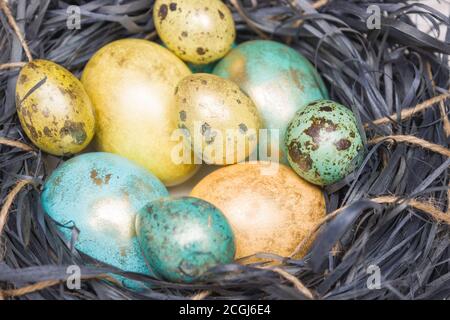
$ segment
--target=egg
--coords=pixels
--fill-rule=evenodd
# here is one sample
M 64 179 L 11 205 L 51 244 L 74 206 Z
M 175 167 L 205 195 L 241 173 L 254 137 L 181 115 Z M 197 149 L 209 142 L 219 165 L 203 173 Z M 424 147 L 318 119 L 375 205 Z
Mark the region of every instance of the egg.
M 326 88 L 319 74 L 307 59 L 295 50 L 283 44 L 267 40 L 255 40 L 242 43 L 232 50 L 218 63 L 213 72 L 216 75 L 234 81 L 254 102 L 261 116 L 264 128 L 270 129 L 270 134 L 265 139 L 260 141 L 260 145 L 269 146 L 266 154 L 275 154 L 283 163 L 287 164 L 286 151 L 282 144 L 287 125 L 297 111 L 310 102 L 328 97 Z M 271 139 L 278 141 L 278 146 L 272 144 Z
M 300 176 L 312 183 L 323 186 L 334 183 L 342 179 L 361 164 L 363 145 L 355 117 L 350 109 L 333 101 L 321 100 L 311 103 L 297 113 L 288 127 L 285 139 L 285 144 L 288 151 L 288 159 L 291 166 Z
M 28 138 L 39 148 L 48 153 L 59 156 L 78 153 L 86 147 L 94 136 L 95 120 L 91 102 L 85 90 L 79 80 L 71 73 L 62 66 L 47 60 L 35 60 L 28 63 L 21 69 L 16 86 L 16 103 L 17 113 L 21 124 Z
M 96 259 L 112 265 L 126 271 L 149 274 L 145 261 L 141 254 L 135 230 L 135 218 L 138 211 L 148 202 L 168 195 L 166 188 L 154 175 L 136 164 L 120 156 L 108 153 L 94 152 L 80 155 L 65 162 L 54 171 L 45 182 L 41 198 L 43 208 L 46 213 L 61 225 L 60 229 L 65 238 L 69 241 L 72 235 L 71 229 L 63 226 L 75 226 L 79 231 L 78 239 L 75 244 L 75 248 Z
M 211 268 L 221 264 L 232 263 L 235 251 L 234 237 L 231 228 L 222 213 L 211 204 L 203 200 L 189 197 L 182 197 L 173 199 L 167 198 L 153 201 L 140 210 L 136 220 L 137 235 L 144 255 L 154 273 L 168 280 L 176 282 L 191 282 L 195 281 Z
M 221 0 L 156 0 L 153 10 L 153 19 L 158 35 L 168 48 L 174 52 L 177 56 L 186 61 L 196 64 L 206 64 L 214 61 L 224 56 L 230 49 L 236 36 L 235 27 L 232 15 L 227 6 Z
M 243 258 L 260 252 L 277 254 L 281 256 L 289 256 L 303 240 L 309 236 L 316 224 L 324 218 L 326 213 L 324 196 L 319 188 L 300 178 L 288 167 L 282 164 L 265 162 L 250 162 L 237 164 L 221 168 L 208 175 L 193 188 L 191 196 L 206 200 L 221 210 L 230 223 L 236 239 L 236 258 Z M 299 253 L 299 257 L 304 256 L 312 242 L 308 242 L 303 251 Z M 260 259 L 253 257 L 245 261 L 250 262 L 260 261 Z
M 96 52 L 85 67 L 82 77 L 82 81 L 92 101 L 97 118 L 96 136 L 94 140 L 97 150 L 115 153 L 134 161 L 143 166 L 157 176 L 165 185 L 170 186 L 182 183 L 193 175 L 197 168 L 192 153 L 183 154 L 183 142 L 181 138 L 173 135 L 177 124 L 174 92 L 178 81 L 191 74 L 187 66 L 168 50 L 157 44 L 149 41 L 138 39 L 125 39 L 110 43 Z
M 246 159 L 254 150 L 257 146 L 257 138 L 260 125 L 259 115 L 255 106 L 248 96 L 243 93 L 235 83 L 210 74 L 194 74 L 183 79 L 178 85 L 175 93 L 178 118 L 178 127 L 185 130 L 186 136 L 198 158 L 202 159 L 209 164 L 232 164 Z
M 214 61 L 214 62 L 203 64 L 187 63 L 187 65 L 190 69 L 192 73 L 213 73 L 215 66 L 217 65 L 218 61 Z M 238 47 L 237 46 L 236 41 L 235 43 L 234 41 L 231 47 L 232 48 Z

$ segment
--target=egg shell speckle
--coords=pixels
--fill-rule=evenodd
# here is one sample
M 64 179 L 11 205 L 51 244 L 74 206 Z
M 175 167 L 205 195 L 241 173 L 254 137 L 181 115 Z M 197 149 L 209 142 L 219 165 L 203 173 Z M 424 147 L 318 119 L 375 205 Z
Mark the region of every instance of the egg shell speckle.
M 263 162 L 241 163 L 220 168 L 202 179 L 193 189 L 190 195 L 208 201 L 221 210 L 231 224 L 236 240 L 236 255 L 237 259 L 260 253 L 273 253 L 285 257 L 293 253 L 298 244 L 310 236 L 313 229 L 326 215 L 325 199 L 320 188 L 302 179 L 290 168 L 282 164 Z M 308 241 L 298 256 L 305 256 L 312 242 Z M 262 260 L 255 257 L 245 260 L 245 264 Z
M 94 136 L 95 120 L 92 104 L 83 86 L 75 76 L 63 67 L 50 61 L 38 59 L 28 63 L 21 69 L 16 86 L 16 106 L 19 119 L 24 130 L 29 139 L 38 147 L 44 151 L 58 156 L 78 153 L 86 147 Z
M 223 2 L 218 0 L 157 0 L 154 6 L 153 17 L 156 29 L 161 39 L 177 56 L 186 61 L 197 64 L 206 64 L 214 61 L 224 56 L 230 49 L 236 36 L 235 27 L 231 12 Z
M 178 127 L 187 130 L 186 135 L 198 157 L 211 164 L 232 164 L 243 160 L 256 149 L 258 133 L 261 125 L 257 109 L 253 103 L 239 88 L 236 84 L 231 81 L 209 74 L 194 74 L 183 79 L 178 85 L 175 91 L 177 111 L 179 116 Z M 201 139 L 201 145 L 194 141 Z
M 136 228 L 138 237 L 143 253 L 152 269 L 156 274 L 166 279 L 177 282 L 192 282 L 196 280 L 212 267 L 232 262 L 235 254 L 234 236 L 226 219 L 218 209 L 209 203 L 200 199 L 188 197 L 173 199 L 167 198 L 151 202 L 139 212 L 136 221 Z
M 310 104 L 297 113 L 290 124 L 286 133 L 285 144 L 288 151 L 288 160 L 293 169 L 303 178 L 317 185 L 329 185 L 342 179 L 360 165 L 362 159 L 363 143 L 356 122 L 355 116 L 350 109 L 333 101 L 321 100 Z
M 70 226 L 75 225 L 80 231 L 75 247 L 79 250 L 99 260 L 127 271 L 149 274 L 145 261 L 141 254 L 135 232 L 135 217 L 137 212 L 149 201 L 169 195 L 164 186 L 154 175 L 130 161 L 117 155 L 106 153 L 87 153 L 75 157 L 65 162 L 52 173 L 45 183 L 43 192 L 41 196 L 42 205 L 46 213 L 60 224 Z M 69 228 L 60 227 L 61 231 L 67 240 L 71 239 L 72 234 Z
M 242 43 L 232 50 L 218 63 L 213 72 L 216 75 L 234 81 L 254 102 L 261 116 L 264 128 L 279 130 L 280 161 L 287 164 L 286 151 L 282 143 L 288 123 L 297 111 L 310 102 L 320 99 L 328 98 L 327 90 L 319 74 L 307 59 L 295 50 L 281 43 L 267 40 L 255 40 Z M 270 139 L 264 143 L 269 143 Z

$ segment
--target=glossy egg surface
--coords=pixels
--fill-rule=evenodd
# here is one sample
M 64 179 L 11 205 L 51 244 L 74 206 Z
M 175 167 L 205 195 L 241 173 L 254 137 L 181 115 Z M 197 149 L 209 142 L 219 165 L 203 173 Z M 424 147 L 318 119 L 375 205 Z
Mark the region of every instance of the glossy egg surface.
M 191 196 L 203 199 L 213 204 L 222 211 L 230 223 L 236 238 L 236 258 L 241 258 L 262 252 L 288 256 L 294 251 L 298 244 L 306 238 L 319 221 L 324 218 L 326 209 L 324 197 L 320 189 L 297 176 L 291 169 L 284 165 L 264 162 L 256 163 L 242 163 L 225 167 L 211 173 L 198 183 L 191 192 Z M 305 255 L 308 245 L 304 251 L 300 252 L 300 256 Z M 248 262 L 255 262 L 257 258 L 251 258 Z
M 143 252 L 153 271 L 158 275 L 168 280 L 178 282 L 193 282 L 212 267 L 232 262 L 235 254 L 235 247 L 233 233 L 226 219 L 220 211 L 211 204 L 200 199 L 188 197 L 183 197 L 174 199 L 168 198 L 162 199 L 151 202 L 140 211 L 136 220 L 136 228 L 139 241 Z
M 285 139 L 285 144 L 288 151 L 288 159 L 291 166 L 301 177 L 317 185 L 329 185 L 342 179 L 360 165 L 362 158 L 363 145 L 354 114 L 348 108 L 333 101 L 321 100 L 310 104 L 296 114 L 288 128 Z
M 157 44 L 149 41 L 138 39 L 125 39 L 113 42 L 100 49 L 89 61 L 83 73 L 82 81 L 93 103 L 97 118 L 97 123 L 95 144 L 98 150 L 115 153 L 137 162 L 153 173 L 165 184 L 170 186 L 182 183 L 194 174 L 197 168 L 194 164 L 193 157 L 189 154 L 190 162 L 181 160 L 174 156 L 178 147 L 182 142 L 173 136 L 177 120 L 174 102 L 174 90 L 179 81 L 191 73 L 187 66 L 178 58 L 168 50 Z
M 16 106 L 19 119 L 24 130 L 29 139 L 38 147 L 44 151 L 57 156 L 74 154 L 79 152 L 85 148 L 94 136 L 95 122 L 93 107 L 89 98 L 83 86 L 75 76 L 63 67 L 50 61 L 38 59 L 28 63 L 21 69 L 16 86 Z
M 295 50 L 281 43 L 267 40 L 254 40 L 242 43 L 228 53 L 216 66 L 213 73 L 221 77 L 234 81 L 250 97 L 257 107 L 263 122 L 263 128 L 274 130 L 273 135 L 278 133 L 279 141 L 279 157 L 282 162 L 286 162 L 286 152 L 282 142 L 288 124 L 296 112 L 310 102 L 328 97 L 326 88 L 319 74 L 307 59 Z
M 197 64 L 206 64 L 214 61 L 222 57 L 230 50 L 236 35 L 234 22 L 230 11 L 226 5 L 220 0 L 157 0 L 154 5 L 153 14 L 154 23 L 159 36 L 169 49 L 173 51 L 177 56 L 186 61 Z
M 179 84 L 176 90 L 176 101 L 178 116 L 178 127 L 187 130 L 187 137 L 190 141 L 196 155 L 207 163 L 212 164 L 232 164 L 246 159 L 257 147 L 258 132 L 261 125 L 256 107 L 253 103 L 239 88 L 234 82 L 209 74 L 194 74 L 183 79 Z
M 166 188 L 157 178 L 145 169 L 130 161 L 117 155 L 97 152 L 99 153 L 88 153 L 74 157 L 61 165 L 52 173 L 45 183 L 41 198 L 43 207 L 46 213 L 61 225 L 76 226 L 80 232 L 74 247 L 96 259 L 127 271 L 143 273 L 148 273 L 148 269 L 140 251 L 135 231 L 135 217 L 137 212 L 148 202 L 168 195 Z M 71 229 L 59 227 L 67 241 L 71 239 Z

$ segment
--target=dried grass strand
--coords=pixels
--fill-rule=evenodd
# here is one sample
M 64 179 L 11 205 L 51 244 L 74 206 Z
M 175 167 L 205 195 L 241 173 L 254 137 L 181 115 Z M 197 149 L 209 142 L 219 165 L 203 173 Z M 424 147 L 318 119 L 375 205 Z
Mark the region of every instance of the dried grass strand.
M 435 144 L 423 139 L 418 138 L 414 136 L 408 135 L 391 135 L 387 136 L 377 137 L 372 139 L 367 143 L 372 144 L 376 144 L 383 141 L 388 140 L 393 140 L 399 143 L 406 143 L 418 146 L 425 149 L 435 152 L 447 157 L 450 157 L 450 149 L 444 147 L 440 145 Z
M 0 211 L 0 236 L 1 236 L 5 225 L 8 219 L 9 214 L 9 210 L 14 201 L 14 200 L 17 195 L 22 189 L 23 188 L 29 184 L 33 183 L 32 182 L 31 180 L 20 180 L 7 196 L 3 206 L 1 210 Z
M 284 270 L 278 267 L 268 269 L 280 275 L 281 276 L 285 279 L 292 283 L 297 290 L 308 299 L 312 300 L 314 299 L 314 295 L 311 290 L 308 289 L 298 278 Z M 260 268 L 262 269 L 266 269 L 267 271 L 267 268 Z
M 212 293 L 209 291 L 202 291 L 196 294 L 191 297 L 191 300 L 202 300 L 209 296 Z
M 0 298 L 6 298 L 17 297 L 32 293 L 38 291 L 57 285 L 63 282 L 65 280 L 47 280 L 30 285 L 15 289 L 0 290 Z M 104 279 L 118 284 L 118 281 L 106 274 L 96 276 L 88 277 L 82 277 L 83 280 Z
M 444 222 L 450 226 L 450 216 L 440 210 L 430 203 L 426 203 L 415 199 L 404 199 L 400 197 L 390 196 L 380 196 L 369 200 L 381 204 L 404 203 L 411 207 L 426 213 L 437 221 Z M 304 249 L 305 245 L 310 242 L 317 233 L 322 226 L 333 219 L 340 214 L 343 210 L 347 209 L 351 205 L 347 205 L 336 210 L 329 214 L 314 226 L 314 227 L 306 238 L 301 241 L 294 251 L 294 252 L 289 255 L 290 259 L 295 256 Z
M 30 146 L 26 144 L 15 140 L 11 140 L 6 138 L 0 137 L 0 145 L 6 145 L 12 147 L 18 148 L 25 151 L 30 152 L 34 152 L 35 150 Z
M 26 64 L 26 62 L 12 62 L 10 63 L 0 64 L 0 70 L 12 69 L 17 68 L 21 68 L 25 66 Z
M 243 11 L 237 0 L 230 0 L 230 2 L 236 10 L 241 17 L 246 23 L 252 31 L 254 31 L 257 35 L 263 39 L 270 39 L 270 37 L 268 36 L 263 32 L 256 26 L 254 24 L 246 15 Z
M 0 0 L 0 9 L 2 9 L 6 16 L 8 21 L 18 38 L 23 48 L 29 62 L 33 61 L 33 56 L 32 58 L 31 52 L 21 31 L 17 24 L 7 3 L 5 0 Z
M 446 112 L 445 107 L 444 101 L 440 101 L 439 104 L 439 108 L 441 116 L 441 118 L 443 122 L 443 129 L 447 139 L 450 137 L 450 122 Z M 436 84 L 434 80 L 431 65 L 428 61 L 427 66 L 427 71 L 432 84 L 433 90 L 435 90 Z M 450 180 L 448 183 L 449 190 L 447 190 L 447 214 L 450 215 Z
M 441 95 L 434 97 L 423 102 L 411 108 L 403 109 L 400 114 L 400 120 L 405 120 L 420 112 L 429 108 L 433 106 L 437 103 L 443 103 L 446 99 L 450 98 L 450 94 L 441 94 Z M 364 126 L 365 130 L 371 129 L 371 125 L 376 126 L 386 124 L 392 122 L 397 116 L 396 112 L 388 117 L 379 118 L 369 123 L 365 123 Z M 448 118 L 447 121 L 448 123 Z

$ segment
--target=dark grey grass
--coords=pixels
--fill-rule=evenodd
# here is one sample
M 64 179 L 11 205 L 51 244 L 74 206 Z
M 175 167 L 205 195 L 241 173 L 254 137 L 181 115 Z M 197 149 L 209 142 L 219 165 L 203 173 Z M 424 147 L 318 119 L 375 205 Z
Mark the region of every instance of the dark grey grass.
M 431 201 L 443 212 L 448 210 L 449 159 L 414 146 L 382 143 L 369 147 L 364 166 L 344 181 L 327 188 L 328 212 L 349 204 L 346 210 L 322 229 L 309 254 L 302 260 L 284 260 L 283 269 L 294 275 L 320 299 L 441 299 L 450 297 L 450 239 L 449 226 L 433 221 L 425 214 L 402 204 L 382 205 L 374 203 L 371 198 L 387 195 Z M 287 43 L 305 55 L 316 65 L 326 82 L 332 98 L 352 108 L 358 116 L 360 124 L 395 113 L 446 92 L 449 87 L 450 19 L 446 13 L 439 12 L 420 3 L 409 4 L 405 1 L 333 0 L 316 10 L 305 0 L 254 1 L 235 1 L 252 25 L 273 39 Z M 2 239 L 3 258 L 0 262 L 0 289 L 21 287 L 45 280 L 67 279 L 66 266 L 80 264 L 83 276 L 95 276 L 102 273 L 110 272 L 147 283 L 152 287 L 138 293 L 102 280 L 85 280 L 80 290 L 69 290 L 62 284 L 16 298 L 18 299 L 186 299 L 203 290 L 211 292 L 206 299 L 302 299 L 306 298 L 290 283 L 275 272 L 237 264 L 227 265 L 210 271 L 207 282 L 191 285 L 175 284 L 136 274 L 129 274 L 98 262 L 70 248 L 61 238 L 54 223 L 43 212 L 39 203 L 39 191 L 48 173 L 46 167 L 47 155 L 27 153 L 15 148 L 0 146 L 0 204 L 19 179 L 32 179 L 34 184 L 23 190 L 15 200 Z M 145 38 L 154 31 L 151 15 L 152 0 L 36 1 L 16 0 L 11 7 L 17 21 L 24 31 L 34 57 L 53 60 L 79 75 L 85 63 L 94 52 L 108 42 L 125 37 Z M 371 128 L 367 136 L 397 134 L 412 135 L 446 147 L 449 141 L 445 134 L 438 105 L 407 120 Z M 17 73 L 16 69 L 0 71 L 0 136 L 29 143 L 22 131 L 15 112 L 14 90 Z M 0 63 L 24 61 L 25 56 L 4 15 L 0 13 Z M 367 6 L 377 3 L 386 14 L 382 19 L 382 30 L 366 30 Z M 66 26 L 68 4 L 80 5 L 82 9 L 81 30 L 68 30 Z M 258 36 L 228 3 L 233 10 L 238 32 L 238 41 L 253 39 Z M 381 289 L 369 290 L 367 267 L 376 264 L 382 271 Z M 419 31 L 412 20 L 410 13 L 418 13 L 428 20 L 430 29 L 427 33 Z M 436 40 L 439 26 L 445 26 L 447 43 Z M 426 71 L 428 62 L 432 68 L 434 87 Z M 449 106 L 448 100 L 445 104 L 447 114 Z

